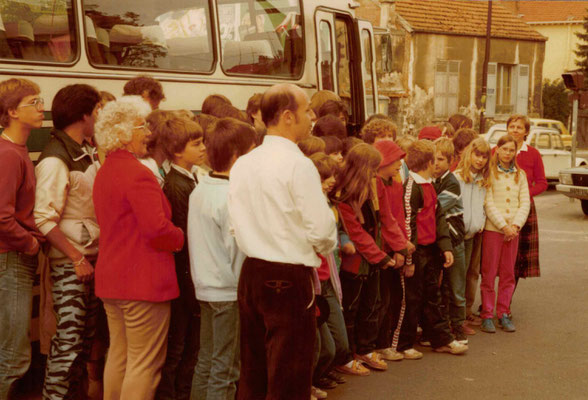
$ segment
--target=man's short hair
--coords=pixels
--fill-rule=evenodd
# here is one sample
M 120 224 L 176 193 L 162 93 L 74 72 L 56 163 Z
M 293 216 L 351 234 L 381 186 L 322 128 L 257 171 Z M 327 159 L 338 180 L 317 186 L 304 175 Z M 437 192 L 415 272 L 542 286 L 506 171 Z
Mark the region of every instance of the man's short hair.
M 163 88 L 160 82 L 155 79 L 148 76 L 142 75 L 134 78 L 127 82 L 124 87 L 124 95 L 137 95 L 142 96 L 144 91 L 147 91 L 149 98 L 159 102 L 165 98 L 163 91 Z
M 184 151 L 188 142 L 203 137 L 203 131 L 199 124 L 190 119 L 182 117 L 171 111 L 169 117 L 161 120 L 152 127 L 152 134 L 158 136 L 161 148 L 168 159 L 173 160 L 176 158 L 176 154 Z
M 361 138 L 368 144 L 373 144 L 376 138 L 385 137 L 387 132 L 391 132 L 394 140 L 396 140 L 397 132 L 397 127 L 395 123 L 389 119 L 377 118 L 366 124 L 362 127 L 360 134 Z
M 206 149 L 210 166 L 216 171 L 225 171 L 229 169 L 233 155 L 240 156 L 246 153 L 252 146 L 256 145 L 256 133 L 254 128 L 249 124 L 230 117 L 218 119 L 211 128 L 213 133 L 209 137 L 206 144 Z
M 451 139 L 447 137 L 442 137 L 434 140 L 435 147 L 435 151 L 443 155 L 450 163 L 454 156 L 454 147 L 453 143 Z
M 264 93 L 261 102 L 261 109 L 263 121 L 267 128 L 278 124 L 281 116 L 284 111 L 288 110 L 294 113 L 296 113 L 298 109 L 298 103 L 295 95 L 293 91 L 285 88 L 281 90 L 273 90 L 271 89 Z
M 426 170 L 428 167 L 429 163 L 434 162 L 435 152 L 435 146 L 432 141 L 426 140 L 418 140 L 409 147 L 405 159 L 405 161 L 409 169 L 414 172 L 418 172 Z
M 92 86 L 84 84 L 73 84 L 64 87 L 58 91 L 53 100 L 51 109 L 54 128 L 62 130 L 76 122 L 83 120 L 84 116 L 88 116 L 92 114 L 97 104 L 101 103 L 101 97 L 99 92 Z
M 347 137 L 347 130 L 344 123 L 341 120 L 341 119 L 333 115 L 326 115 L 319 118 L 313 127 L 312 132 L 313 135 L 318 137 L 331 136 L 335 136 L 342 140 Z
M 16 108 L 25 96 L 36 95 L 40 93 L 40 89 L 37 84 L 29 80 L 21 78 L 13 78 L 0 82 L 0 125 L 6 128 L 10 125 L 10 118 L 8 111 Z
M 513 114 L 515 115 L 512 115 L 508 118 L 506 126 L 508 127 L 511 123 L 519 120 L 524 122 L 523 123 L 525 128 L 525 130 L 528 134 L 530 130 L 530 122 L 527 116 L 522 115 L 518 114 Z

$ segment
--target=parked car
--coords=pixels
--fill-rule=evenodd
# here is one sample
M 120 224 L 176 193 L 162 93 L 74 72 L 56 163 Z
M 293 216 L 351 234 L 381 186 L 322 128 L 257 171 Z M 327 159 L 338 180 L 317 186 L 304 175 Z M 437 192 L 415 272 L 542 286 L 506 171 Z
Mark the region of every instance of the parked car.
M 567 128 L 564 123 L 558 120 L 534 118 L 529 118 L 532 127 L 534 126 L 550 128 L 558 130 L 562 136 L 562 140 L 564 145 L 564 149 L 571 150 L 572 142 L 572 135 L 570 135 Z
M 540 152 L 544 165 L 547 180 L 557 182 L 559 178 L 559 171 L 571 167 L 571 152 L 565 149 L 562 141 L 561 134 L 557 130 L 550 128 L 531 126 L 529 135 L 527 136 L 526 143 L 536 148 Z M 507 133 L 506 124 L 496 124 L 490 128 L 484 136 L 493 148 L 500 137 Z M 576 158 L 576 166 L 588 165 L 588 161 L 582 158 Z
M 587 166 L 572 168 L 560 171 L 559 178 L 560 183 L 556 185 L 556 190 L 569 197 L 580 199 L 582 211 L 588 216 L 588 169 Z

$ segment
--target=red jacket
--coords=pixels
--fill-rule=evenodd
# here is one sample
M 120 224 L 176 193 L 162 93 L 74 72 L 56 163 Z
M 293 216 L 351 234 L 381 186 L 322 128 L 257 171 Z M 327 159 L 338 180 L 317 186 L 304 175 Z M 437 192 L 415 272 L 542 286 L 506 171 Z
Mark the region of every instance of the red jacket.
M 391 258 L 377 244 L 374 237 L 367 232 L 358 219 L 352 207 L 344 203 L 340 203 L 338 209 L 346 232 L 353 243 L 358 253 L 370 264 L 378 266 L 382 266 L 388 262 Z M 389 202 L 385 192 L 383 183 L 379 177 L 377 182 L 378 194 L 378 198 L 380 209 L 378 214 L 380 221 L 377 221 L 380 227 L 383 241 L 395 252 L 405 252 L 407 245 L 407 240 L 395 220 L 390 211 Z
M 527 145 L 527 150 L 519 152 L 516 159 L 519 166 L 526 174 L 531 198 L 543 192 L 547 189 L 548 185 L 545 175 L 544 166 L 540 152 L 532 146 Z
M 96 215 L 100 230 L 99 254 L 95 272 L 95 294 L 101 298 L 139 301 L 162 302 L 178 297 L 179 293 L 174 263 L 173 252 L 182 248 L 184 240 L 183 231 L 171 223 L 171 208 L 153 173 L 139 162 L 130 152 L 119 150 L 109 154 L 96 176 L 93 192 L 93 197 Z

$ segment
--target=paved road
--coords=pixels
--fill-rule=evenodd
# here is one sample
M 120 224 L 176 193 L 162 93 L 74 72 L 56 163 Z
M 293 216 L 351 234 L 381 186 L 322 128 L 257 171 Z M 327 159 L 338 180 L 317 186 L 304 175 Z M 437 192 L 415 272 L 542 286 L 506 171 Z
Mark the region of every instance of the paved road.
M 433 353 L 430 349 L 420 349 L 426 354 L 422 360 L 390 363 L 388 372 L 373 373 L 368 377 L 351 377 L 348 383 L 328 392 L 330 400 L 383 399 L 553 399 L 588 399 L 588 314 L 585 309 L 588 296 L 588 217 L 583 216 L 578 200 L 573 202 L 551 189 L 536 199 L 540 230 L 540 254 L 542 277 L 521 281 L 515 295 L 512 309 L 517 332 L 510 334 L 500 331 L 493 335 L 480 332 L 470 338 L 470 350 L 464 357 Z

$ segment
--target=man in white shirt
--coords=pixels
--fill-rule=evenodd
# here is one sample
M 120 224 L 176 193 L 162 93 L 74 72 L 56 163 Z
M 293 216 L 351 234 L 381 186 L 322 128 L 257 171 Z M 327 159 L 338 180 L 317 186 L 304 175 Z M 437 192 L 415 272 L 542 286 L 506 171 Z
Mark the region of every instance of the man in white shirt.
M 322 192 L 319 174 L 313 164 L 299 149 L 296 143 L 309 135 L 311 125 L 309 99 L 301 89 L 291 84 L 279 84 L 264 93 L 261 103 L 262 118 L 267 127 L 267 134 L 262 145 L 238 159 L 231 171 L 228 205 L 231 221 L 239 247 L 247 257 L 243 265 L 238 290 L 238 298 L 241 321 L 241 374 L 238 399 L 310 399 L 316 325 L 312 268 L 319 268 L 320 260 L 315 253 L 329 254 L 336 246 L 337 236 L 335 220 Z

